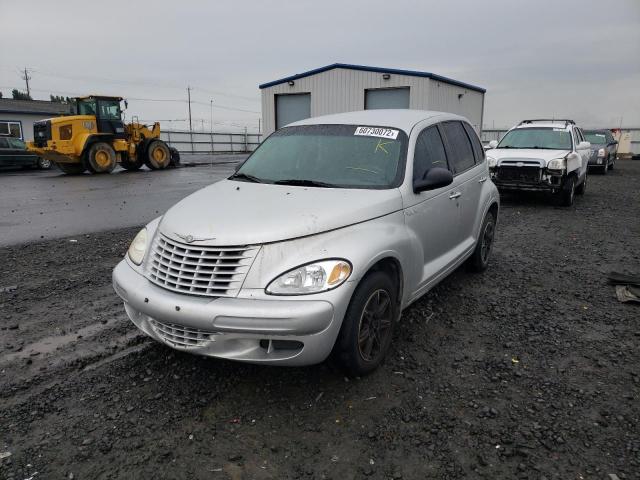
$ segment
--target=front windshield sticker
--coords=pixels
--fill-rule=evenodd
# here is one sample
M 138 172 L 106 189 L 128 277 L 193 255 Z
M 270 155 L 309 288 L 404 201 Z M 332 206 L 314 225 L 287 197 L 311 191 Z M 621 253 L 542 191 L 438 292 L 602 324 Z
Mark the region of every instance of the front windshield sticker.
M 379 127 L 374 127 L 360 126 L 356 128 L 354 135 L 378 137 L 396 139 L 400 130 L 391 129 Z

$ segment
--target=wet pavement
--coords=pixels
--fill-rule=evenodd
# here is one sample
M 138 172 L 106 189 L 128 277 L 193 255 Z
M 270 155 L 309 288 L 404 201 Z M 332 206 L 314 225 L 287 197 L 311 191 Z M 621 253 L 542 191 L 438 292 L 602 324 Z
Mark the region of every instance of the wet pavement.
M 237 163 L 244 159 L 246 155 L 215 156 L 216 163 L 162 171 L 150 171 L 145 168 L 137 172 L 130 172 L 120 169 L 109 175 L 94 175 L 66 176 L 54 167 L 49 171 L 0 170 L 0 246 L 4 246 L 141 225 L 162 214 L 175 203 L 198 189 L 229 176 Z M 194 160 L 189 156 L 185 156 L 183 163 Z

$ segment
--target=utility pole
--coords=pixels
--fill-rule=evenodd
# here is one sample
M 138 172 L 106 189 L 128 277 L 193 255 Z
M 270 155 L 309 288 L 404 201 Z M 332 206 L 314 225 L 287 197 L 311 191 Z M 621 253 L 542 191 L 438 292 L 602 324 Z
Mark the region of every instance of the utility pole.
M 29 80 L 33 77 L 29 76 L 28 70 L 25 66 L 24 70 L 24 74 L 22 77 L 23 80 L 25 80 L 26 84 L 27 95 L 30 97 L 30 91 Z
M 188 103 L 189 123 L 189 127 L 190 133 L 192 130 L 192 122 L 191 103 L 191 97 L 190 93 L 191 91 L 191 87 L 189 86 L 187 87 L 188 97 Z

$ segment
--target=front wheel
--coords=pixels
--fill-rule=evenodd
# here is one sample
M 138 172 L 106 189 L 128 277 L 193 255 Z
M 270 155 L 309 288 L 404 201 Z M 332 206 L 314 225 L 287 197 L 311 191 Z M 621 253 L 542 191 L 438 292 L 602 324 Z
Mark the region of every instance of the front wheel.
M 148 168 L 153 170 L 164 169 L 170 165 L 171 159 L 171 154 L 169 148 L 166 143 L 160 140 L 153 140 L 148 145 L 144 159 L 144 163 Z
M 476 272 L 482 272 L 487 268 L 494 241 L 496 222 L 496 218 L 493 213 L 489 212 L 485 217 L 482 224 L 479 237 L 474 251 L 468 262 L 469 269 Z
M 585 174 L 583 181 L 576 189 L 576 194 L 582 195 L 586 192 L 587 186 L 587 181 L 588 175 L 586 171 Z
M 112 146 L 104 142 L 98 142 L 91 145 L 87 153 L 86 161 L 87 163 L 87 168 L 93 173 L 109 173 L 113 171 L 117 164 L 117 159 L 116 154 Z
M 369 373 L 376 369 L 383 361 L 386 356 L 391 344 L 393 324 L 398 312 L 397 289 L 387 274 L 379 270 L 366 275 L 359 284 L 354 293 L 344 318 L 340 333 L 334 348 L 334 353 L 338 360 L 347 372 L 353 376 L 361 376 Z
M 565 206 L 569 207 L 573 205 L 574 201 L 575 193 L 575 178 L 572 174 L 572 176 L 568 177 L 562 189 L 559 194 L 559 202 L 561 206 Z

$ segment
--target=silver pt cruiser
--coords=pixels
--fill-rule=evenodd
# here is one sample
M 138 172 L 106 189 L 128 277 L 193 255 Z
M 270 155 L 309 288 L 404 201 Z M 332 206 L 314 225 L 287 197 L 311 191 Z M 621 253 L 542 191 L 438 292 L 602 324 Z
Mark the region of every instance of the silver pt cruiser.
M 248 362 L 284 365 L 306 365 L 321 362 L 332 353 L 352 375 L 363 375 L 378 367 L 389 349 L 393 326 L 405 309 L 465 261 L 475 271 L 485 270 L 489 259 L 499 210 L 499 194 L 490 179 L 482 145 L 466 118 L 446 113 L 409 110 L 374 110 L 318 117 L 291 124 L 268 137 L 231 177 L 193 193 L 143 228 L 134 239 L 125 258 L 113 271 L 113 285 L 133 323 L 147 335 L 173 348 L 198 354 Z

